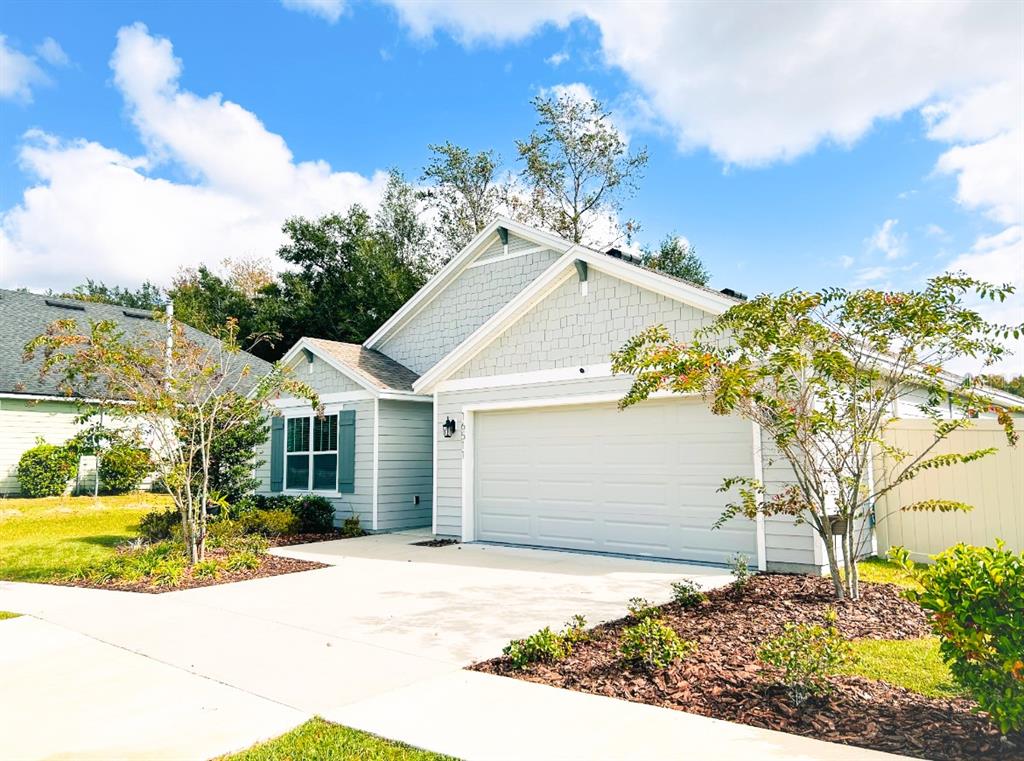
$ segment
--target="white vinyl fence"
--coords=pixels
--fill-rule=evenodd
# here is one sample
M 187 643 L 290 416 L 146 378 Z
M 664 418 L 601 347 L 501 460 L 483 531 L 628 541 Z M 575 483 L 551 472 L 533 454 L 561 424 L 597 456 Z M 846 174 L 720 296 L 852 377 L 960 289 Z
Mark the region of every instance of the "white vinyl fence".
M 957 543 L 992 546 L 997 538 L 1003 540 L 1009 549 L 1018 552 L 1024 551 L 1024 439 L 1015 447 L 1009 447 L 1001 427 L 995 421 L 977 420 L 972 428 L 955 432 L 928 455 L 955 452 L 961 453 L 997 446 L 998 452 L 971 463 L 924 471 L 912 480 L 896 487 L 876 504 L 876 530 L 879 554 L 884 556 L 889 547 L 899 545 L 906 547 L 914 560 L 923 561 Z M 932 439 L 932 424 L 924 420 L 902 420 L 893 425 L 886 433 L 888 443 L 913 453 L 921 452 Z M 900 512 L 900 507 L 924 500 L 940 498 L 960 501 L 974 506 L 971 512 L 939 513 Z M 880 478 L 893 464 L 885 461 L 883 471 L 876 466 L 876 477 Z

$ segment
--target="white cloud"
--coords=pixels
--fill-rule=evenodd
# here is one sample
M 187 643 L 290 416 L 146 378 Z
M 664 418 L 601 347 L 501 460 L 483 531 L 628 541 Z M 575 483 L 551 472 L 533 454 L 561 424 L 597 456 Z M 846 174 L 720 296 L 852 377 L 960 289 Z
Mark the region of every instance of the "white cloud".
M 871 3 L 824 2 L 820 3 L 647 3 L 639 14 L 632 3 L 591 0 L 515 3 L 448 0 L 390 0 L 413 35 L 426 36 L 441 28 L 465 44 L 500 43 L 522 39 L 547 24 L 564 26 L 576 18 L 587 18 L 599 27 L 605 62 L 626 72 L 652 103 L 683 147 L 706 146 L 726 162 L 751 165 L 796 157 L 826 142 L 849 144 L 861 137 L 877 120 L 900 115 L 940 95 L 1002 80 L 1024 64 L 1019 28 L 1019 6 L 1001 2 Z
M 149 279 L 165 283 L 179 267 L 219 261 L 227 256 L 268 255 L 281 243 L 280 226 L 286 217 L 296 214 L 315 215 L 341 209 L 356 201 L 374 207 L 387 177 L 379 172 L 368 178 L 356 173 L 335 171 L 324 161 L 297 162 L 281 136 L 268 131 L 255 115 L 218 94 L 202 97 L 179 88 L 181 62 L 173 56 L 171 41 L 150 35 L 145 26 L 138 24 L 120 29 L 111 62 L 113 80 L 125 99 L 127 110 L 147 150 L 139 157 L 85 139 L 65 140 L 37 131 L 27 134 L 19 155 L 21 166 L 36 180 L 18 204 L 0 214 L 0 283 L 38 288 L 71 286 L 88 277 L 131 285 Z M 192 182 L 178 182 L 154 176 L 163 166 L 188 176 Z
M 881 252 L 888 259 L 897 259 L 906 253 L 906 235 L 896 232 L 895 229 L 898 223 L 898 219 L 887 219 L 876 230 L 867 242 L 869 252 Z
M 855 260 L 853 257 L 846 255 L 841 256 L 839 261 L 840 265 L 843 269 L 848 269 L 854 264 Z
M 938 225 L 930 222 L 925 228 L 925 234 L 930 237 L 942 240 L 947 240 L 949 236 L 945 229 Z
M 557 67 L 569 60 L 570 57 L 568 53 L 564 52 L 558 52 L 551 55 L 545 59 L 546 63 L 554 67 Z
M 0 33 L 0 98 L 16 100 L 27 103 L 32 101 L 32 88 L 37 85 L 44 85 L 49 83 L 49 79 L 32 57 L 26 55 L 8 45 L 6 37 Z
M 66 53 L 57 41 L 51 37 L 46 37 L 36 48 L 37 54 L 45 61 L 53 66 L 60 67 L 69 65 L 70 60 Z
M 345 5 L 344 0 L 281 0 L 282 4 L 286 9 L 298 11 L 321 17 L 332 24 L 337 22 L 344 11 Z

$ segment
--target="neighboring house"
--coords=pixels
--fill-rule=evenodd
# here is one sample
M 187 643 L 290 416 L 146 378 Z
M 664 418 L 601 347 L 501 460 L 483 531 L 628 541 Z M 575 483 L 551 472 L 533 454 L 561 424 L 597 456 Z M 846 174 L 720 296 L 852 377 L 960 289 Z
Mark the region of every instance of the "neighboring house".
M 141 342 L 161 336 L 166 327 L 156 319 L 153 312 L 111 305 L 45 296 L 22 291 L 0 290 L 0 495 L 14 495 L 20 492 L 17 469 L 20 456 L 40 438 L 51 444 L 62 444 L 83 428 L 77 420 L 84 411 L 95 408 L 86 394 L 67 395 L 60 386 L 57 374 L 40 377 L 41 355 L 30 362 L 22 362 L 25 344 L 42 333 L 57 320 L 74 319 L 82 331 L 87 331 L 90 322 L 114 321 L 129 339 Z M 93 473 L 91 458 L 83 458 L 78 487 L 85 489 L 91 488 Z M 203 345 L 214 344 L 217 339 L 185 325 L 187 338 Z M 249 354 L 245 361 L 259 374 L 270 370 L 270 364 Z
M 660 322 L 683 341 L 738 301 L 731 296 L 643 268 L 614 251 L 602 253 L 507 219 L 495 220 L 361 346 L 304 338 L 284 360 L 320 392 L 328 417 L 318 421 L 307 404 L 286 398 L 279 403 L 284 416 L 275 426 L 260 475 L 264 493 L 317 491 L 335 502 L 339 520 L 354 512 L 368 531 L 430 526 L 439 537 L 720 563 L 739 551 L 762 569 L 818 572 L 826 563 L 823 547 L 808 525 L 795 526 L 791 518 L 735 519 L 712 531 L 729 497 L 717 491 L 726 476 L 755 476 L 777 491 L 792 481 L 785 461 L 775 458 L 757 426 L 740 418 L 714 416 L 700 398 L 662 394 L 622 412 L 616 407 L 632 379 L 611 374 L 610 355 L 640 330 Z

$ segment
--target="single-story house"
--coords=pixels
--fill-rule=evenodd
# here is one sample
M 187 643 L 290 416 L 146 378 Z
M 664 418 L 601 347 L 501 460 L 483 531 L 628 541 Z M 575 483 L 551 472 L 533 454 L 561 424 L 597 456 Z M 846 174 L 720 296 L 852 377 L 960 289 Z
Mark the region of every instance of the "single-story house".
M 36 294 L 30 292 L 0 289 L 0 496 L 13 496 L 21 492 L 16 472 L 21 455 L 41 438 L 51 444 L 62 444 L 83 428 L 78 418 L 93 405 L 87 393 L 67 395 L 56 374 L 40 377 L 41 355 L 29 362 L 23 362 L 23 351 L 26 343 L 44 332 L 57 320 L 73 319 L 82 331 L 87 331 L 90 322 L 113 321 L 131 340 L 142 342 L 161 337 L 166 328 L 151 311 Z M 83 458 L 80 464 L 77 487 L 84 490 L 92 489 L 95 468 L 91 458 Z M 204 346 L 216 342 L 217 338 L 183 325 L 187 338 Z M 249 354 L 244 361 L 253 369 L 253 377 L 270 370 L 270 364 Z
M 809 525 L 795 526 L 790 518 L 734 519 L 718 530 L 711 529 L 729 498 L 717 491 L 725 476 L 754 476 L 777 490 L 792 481 L 786 462 L 771 458 L 770 444 L 750 421 L 713 415 L 701 400 L 663 394 L 621 412 L 616 406 L 631 378 L 611 375 L 610 354 L 643 328 L 661 323 L 682 340 L 736 303 L 736 297 L 643 268 L 617 251 L 600 252 L 505 218 L 492 222 L 362 345 L 303 338 L 284 361 L 319 391 L 328 416 L 318 420 L 305 402 L 283 398 L 259 475 L 264 493 L 317 491 L 335 503 L 339 520 L 351 513 L 371 532 L 429 526 L 437 536 L 476 541 L 720 563 L 741 552 L 761 569 L 818 572 L 826 565 L 824 549 Z

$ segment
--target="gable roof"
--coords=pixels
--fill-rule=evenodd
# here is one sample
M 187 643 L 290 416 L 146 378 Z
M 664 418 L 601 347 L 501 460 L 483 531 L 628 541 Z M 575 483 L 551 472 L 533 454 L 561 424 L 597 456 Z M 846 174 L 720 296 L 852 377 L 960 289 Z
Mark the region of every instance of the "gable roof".
M 127 340 L 139 343 L 161 338 L 165 329 L 163 322 L 156 319 L 153 312 L 106 304 L 54 297 L 26 292 L 0 289 L 0 393 L 39 396 L 68 396 L 60 387 L 57 376 L 40 377 L 41 355 L 29 362 L 21 361 L 25 344 L 46 331 L 56 320 L 73 319 L 82 330 L 91 322 L 112 321 L 123 331 Z M 253 385 L 258 378 L 270 371 L 271 364 L 245 352 L 246 362 L 253 372 L 245 383 L 246 387 Z M 218 339 L 182 323 L 186 337 L 200 346 L 209 347 L 217 345 Z
M 382 353 L 359 344 L 341 342 L 309 337 L 304 337 L 292 347 L 282 360 L 282 364 L 289 364 L 302 350 L 308 350 L 363 387 L 373 392 L 388 391 L 411 393 L 418 374 Z
M 526 314 L 565 281 L 576 274 L 576 262 L 584 262 L 586 266 L 714 315 L 721 314 L 739 301 L 723 294 L 593 250 L 583 246 L 574 245 L 543 273 L 413 384 L 414 390 L 419 393 L 430 393 L 437 384 L 446 379 Z
M 454 257 L 362 344 L 368 348 L 378 347 L 394 334 L 449 285 L 454 282 L 465 268 L 494 241 L 500 228 L 504 228 L 516 236 L 561 253 L 577 246 L 552 233 L 529 226 L 504 217 L 497 217 L 480 232 Z

